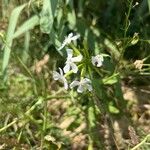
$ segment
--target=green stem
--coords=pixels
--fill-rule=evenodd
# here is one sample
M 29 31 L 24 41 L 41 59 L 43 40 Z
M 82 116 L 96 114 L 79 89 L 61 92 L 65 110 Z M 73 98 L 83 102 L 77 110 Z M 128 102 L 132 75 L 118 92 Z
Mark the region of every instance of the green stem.
M 73 72 L 72 70 L 68 72 L 63 76 L 65 77 L 69 76 L 74 73 Z M 83 64 L 82 62 L 81 64 L 76 67 L 80 68 L 84 65 Z
M 131 149 L 131 150 L 135 150 L 144 144 L 150 136 L 150 134 L 148 134 L 141 142 Z
M 130 4 L 129 5 L 128 14 L 127 12 L 125 23 L 125 27 L 124 38 L 126 38 L 127 31 L 129 26 L 128 21 L 129 23 L 129 17 L 131 12 L 133 0 L 131 0 Z
M 1 132 L 5 130 L 15 124 L 19 119 L 16 118 L 16 119 L 7 125 L 0 129 L 0 133 Z
M 123 49 L 121 53 L 120 59 L 121 58 L 120 60 L 122 60 L 122 58 L 124 54 L 126 47 L 126 39 L 125 41 L 126 38 L 128 29 L 130 24 L 129 23 L 129 17 L 131 12 L 133 1 L 134 0 L 130 0 L 132 1 L 130 2 L 128 12 L 126 16 L 125 23 L 125 29 L 124 36 Z
M 25 116 L 20 118 L 17 118 L 13 121 L 5 126 L 1 128 L 0 129 L 0 133 L 4 131 L 8 128 L 15 124 L 16 123 L 20 120 L 24 118 L 24 117 L 29 115 L 38 105 L 42 104 L 43 101 L 47 101 L 51 99 L 63 99 L 70 98 L 70 96 L 69 95 L 61 96 L 55 96 L 51 95 L 53 96 L 47 96 L 45 99 L 41 98 L 31 107 L 30 108 L 27 112 L 26 110 Z
M 114 73 L 117 71 L 121 61 L 122 61 L 124 54 L 125 51 L 127 46 L 128 46 L 128 43 L 126 43 L 126 37 L 127 39 L 126 35 L 127 37 L 127 32 L 129 28 L 130 23 L 129 25 L 129 19 L 132 7 L 133 1 L 134 0 L 131 0 L 130 5 L 129 3 L 129 8 L 125 19 L 125 23 L 124 27 L 125 25 L 124 29 L 125 29 L 123 37 L 123 46 L 122 50 L 120 54 L 120 57 L 116 66 L 115 69 Z
M 45 132 L 47 127 L 47 101 L 44 101 L 44 110 L 43 123 L 43 129 L 41 135 L 41 147 L 40 145 L 41 149 L 43 149 L 44 139 Z

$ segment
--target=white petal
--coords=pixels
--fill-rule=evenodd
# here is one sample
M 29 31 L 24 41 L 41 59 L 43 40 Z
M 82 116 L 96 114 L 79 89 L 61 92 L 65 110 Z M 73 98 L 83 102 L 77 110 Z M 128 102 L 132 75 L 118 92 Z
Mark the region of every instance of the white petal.
M 62 45 L 62 46 L 58 48 L 58 52 L 59 51 L 64 48 L 65 45 Z
M 76 40 L 81 36 L 79 34 L 77 35 L 76 35 L 71 38 L 74 42 Z
M 71 39 L 73 35 L 73 33 L 71 33 L 65 38 L 64 42 L 67 44 L 71 43 Z
M 92 56 L 92 63 L 94 66 L 101 67 L 102 65 L 102 63 L 104 60 L 102 55 L 98 55 L 96 56 Z
M 73 33 L 71 33 L 67 36 L 69 37 L 66 37 L 61 46 L 58 50 L 60 50 L 64 48 L 65 46 L 71 42 L 71 39 L 70 39 L 73 35 Z
M 82 55 L 78 55 L 80 56 L 74 57 L 71 59 L 73 62 L 80 62 L 82 60 L 83 56 Z
M 87 84 L 91 83 L 91 80 L 87 78 L 85 78 L 81 80 L 82 84 Z
M 67 46 L 67 42 L 65 41 L 64 41 L 61 46 L 62 47 L 58 48 L 58 51 L 64 48 L 65 46 L 66 44 Z
M 60 75 L 63 76 L 63 70 L 60 68 L 59 67 Z
M 94 90 L 93 89 L 91 85 L 89 84 L 87 84 L 87 89 L 90 91 Z
M 77 73 L 78 69 L 78 68 L 75 63 L 71 63 L 71 70 L 75 73 Z
M 66 79 L 65 78 L 63 79 L 64 83 L 64 87 L 67 91 L 68 87 L 68 84 Z
M 76 40 L 81 36 L 79 34 L 75 36 L 73 36 L 73 33 L 70 33 L 65 39 L 62 44 L 60 48 L 57 49 L 60 50 L 64 48 L 65 46 L 66 45 L 70 43 L 72 43 L 70 42 Z
M 70 64 L 68 63 L 67 62 L 64 68 L 63 67 L 64 73 L 66 73 L 70 71 Z
M 98 61 L 97 65 L 95 66 L 100 67 L 102 66 L 102 61 Z
M 73 32 L 69 33 L 67 38 L 72 38 L 73 37 L 73 33 L 71 33 Z
M 79 85 L 77 89 L 78 94 L 79 93 L 81 93 L 85 90 L 84 89 L 82 85 Z
M 67 52 L 67 59 L 68 59 L 72 58 L 73 54 L 73 50 L 72 49 L 68 49 L 66 50 Z
M 93 55 L 92 58 L 92 63 L 95 67 L 97 61 Z
M 104 59 L 102 55 L 98 55 L 98 59 L 102 62 L 104 61 Z
M 53 76 L 54 80 L 58 80 L 62 77 L 61 76 L 58 72 L 54 71 L 53 72 Z
M 73 81 L 70 85 L 71 90 L 73 87 L 74 89 L 74 87 L 79 85 L 81 83 L 78 81 Z

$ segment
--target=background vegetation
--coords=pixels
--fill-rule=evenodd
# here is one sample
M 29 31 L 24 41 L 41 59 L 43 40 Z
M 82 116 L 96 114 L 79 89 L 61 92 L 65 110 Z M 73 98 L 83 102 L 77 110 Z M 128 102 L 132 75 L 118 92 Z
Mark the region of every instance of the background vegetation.
M 64 150 L 68 149 L 78 150 L 82 149 L 97 150 L 102 149 L 106 150 L 137 149 L 149 150 L 150 144 L 150 62 L 150 0 L 76 0 L 1 0 L 0 3 L 0 99 L 0 149 L 49 149 L 60 149 Z M 88 93 L 78 94 L 74 91 L 65 91 L 59 83 L 54 81 L 52 77 L 52 71 L 63 65 L 65 60 L 65 50 L 57 51 L 64 39 L 70 32 L 78 33 L 82 36 L 77 42 L 79 48 L 87 49 L 90 56 L 102 53 L 109 55 L 111 57 L 105 59 L 104 64 L 100 72 L 101 77 L 94 73 L 92 83 L 94 90 L 92 94 Z

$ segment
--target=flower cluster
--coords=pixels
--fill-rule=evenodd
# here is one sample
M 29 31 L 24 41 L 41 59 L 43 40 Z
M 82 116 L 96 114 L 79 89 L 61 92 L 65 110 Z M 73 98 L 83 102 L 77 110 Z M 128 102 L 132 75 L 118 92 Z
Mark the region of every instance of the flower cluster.
M 64 88 L 67 90 L 68 88 L 73 89 L 71 88 L 77 87 L 77 92 L 80 93 L 81 93 L 87 90 L 89 91 L 93 91 L 92 90 L 91 80 L 85 77 L 85 78 L 82 76 L 80 81 L 74 80 L 69 86 L 66 77 L 71 73 L 76 73 L 78 72 L 78 68 L 77 63 L 81 63 L 81 62 L 83 58 L 82 54 L 80 54 L 74 57 L 74 50 L 72 49 L 66 49 L 67 54 L 67 58 L 64 66 L 63 69 L 59 68 L 59 72 L 53 71 L 53 76 L 54 80 L 58 80 L 64 84 Z M 73 33 L 70 33 L 65 39 L 61 46 L 58 50 L 64 49 L 63 48 L 67 45 L 71 43 L 71 42 L 76 40 L 81 36 L 79 35 L 73 35 Z M 97 56 L 92 56 L 91 61 L 92 64 L 97 67 L 101 67 L 103 63 L 104 60 L 102 55 L 95 55 Z

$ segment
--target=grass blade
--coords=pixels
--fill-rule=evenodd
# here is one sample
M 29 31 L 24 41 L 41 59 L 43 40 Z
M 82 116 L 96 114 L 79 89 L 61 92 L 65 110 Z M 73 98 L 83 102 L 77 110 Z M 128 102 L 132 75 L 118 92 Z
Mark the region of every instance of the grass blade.
M 49 34 L 51 31 L 53 24 L 55 13 L 57 6 L 58 0 L 50 0 L 52 1 L 48 0 L 44 0 L 43 5 L 42 11 L 40 15 L 41 16 L 40 21 L 40 27 L 42 32 Z
M 147 0 L 149 9 L 149 14 L 150 12 L 150 0 Z
M 14 34 L 18 19 L 21 12 L 24 8 L 26 5 L 27 4 L 24 4 L 18 7 L 13 10 L 11 15 L 10 18 L 9 22 L 8 29 L 6 37 L 6 44 L 4 50 L 3 60 L 2 69 L 3 79 L 6 80 L 6 68 L 7 68 L 10 56 L 11 48 L 13 40 L 13 34 Z
M 29 19 L 24 23 L 23 22 L 23 26 L 22 24 L 15 33 L 14 32 L 13 38 L 15 38 L 28 31 L 34 27 L 39 24 L 39 18 L 36 14 L 36 16 L 34 16 Z

